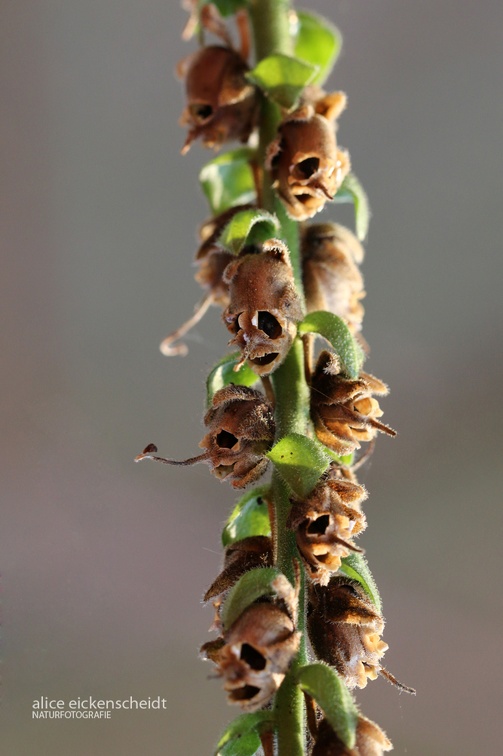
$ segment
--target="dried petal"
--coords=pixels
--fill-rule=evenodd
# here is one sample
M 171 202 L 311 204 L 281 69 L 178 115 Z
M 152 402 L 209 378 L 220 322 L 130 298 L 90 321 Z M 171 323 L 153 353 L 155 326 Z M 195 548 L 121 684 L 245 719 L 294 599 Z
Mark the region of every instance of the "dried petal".
M 252 536 L 236 542 L 228 546 L 225 551 L 224 564 L 222 571 L 215 580 L 205 594 L 204 601 L 220 596 L 232 587 L 239 577 L 251 569 L 263 566 L 272 566 L 272 543 L 270 538 L 265 536 Z
M 224 274 L 224 279 L 229 285 L 230 304 L 224 313 L 224 322 L 231 333 L 235 334 L 229 343 L 239 347 L 243 356 L 243 361 L 247 360 L 254 371 L 263 377 L 277 368 L 285 358 L 296 335 L 296 325 L 303 315 L 300 300 L 295 289 L 293 272 L 287 247 L 278 239 L 272 239 L 257 247 L 245 247 L 234 261 L 229 264 Z
M 396 432 L 388 426 L 377 420 L 383 413 L 372 394 L 386 395 L 388 391 L 386 385 L 373 376 L 362 372 L 357 380 L 348 379 L 338 372 L 339 366 L 336 357 L 325 351 L 320 354 L 311 384 L 311 415 L 319 440 L 338 454 L 346 455 L 360 448 L 361 442 L 371 441 L 379 431 L 395 436 Z
M 358 721 L 356 732 L 356 743 L 354 748 L 348 748 L 339 738 L 326 719 L 320 721 L 315 742 L 311 756 L 381 756 L 384 752 L 392 750 L 393 746 L 381 728 L 375 723 L 360 715 Z

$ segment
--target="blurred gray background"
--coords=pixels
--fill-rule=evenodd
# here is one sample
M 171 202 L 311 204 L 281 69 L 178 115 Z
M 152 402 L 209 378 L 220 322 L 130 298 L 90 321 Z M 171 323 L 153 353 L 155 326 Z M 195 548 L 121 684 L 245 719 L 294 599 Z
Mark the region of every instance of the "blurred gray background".
M 195 454 L 202 433 L 203 381 L 210 367 L 226 350 L 227 333 L 214 309 L 191 338 L 189 357 L 169 360 L 157 351 L 160 340 L 189 315 L 201 292 L 192 277 L 196 227 L 209 212 L 197 184 L 198 169 L 211 155 L 196 144 L 185 159 L 178 153 L 185 137 L 177 122 L 184 100 L 173 72 L 176 62 L 195 47 L 178 39 L 186 15 L 175 0 L 2 0 L 0 5 L 2 293 L 2 447 L 3 695 L 2 752 L 13 756 L 208 755 L 223 726 L 236 712 L 227 708 L 219 681 L 206 680 L 211 668 L 196 659 L 213 614 L 199 600 L 220 566 L 220 527 L 237 496 L 200 466 L 192 470 L 133 464 L 133 457 L 151 440 L 166 454 L 181 458 Z M 309 7 L 329 15 L 342 29 L 346 47 L 329 84 L 349 92 L 349 108 L 340 121 L 339 138 L 370 195 L 373 213 L 364 268 L 367 289 L 365 335 L 373 350 L 366 367 L 391 385 L 384 418 L 401 434 L 395 441 L 382 437 L 362 479 L 371 492 L 366 508 L 369 527 L 362 540 L 384 599 L 388 669 L 419 692 L 414 700 L 379 680 L 357 695 L 364 712 L 387 730 L 398 754 L 461 756 L 500 753 L 501 647 L 501 594 L 498 581 L 501 534 L 501 298 L 503 4 L 498 0 L 318 0 Z M 115 713 L 110 721 L 31 721 L 31 704 L 39 697 L 163 697 L 168 700 L 167 712 Z M 334 205 L 322 217 L 351 222 L 350 210 Z

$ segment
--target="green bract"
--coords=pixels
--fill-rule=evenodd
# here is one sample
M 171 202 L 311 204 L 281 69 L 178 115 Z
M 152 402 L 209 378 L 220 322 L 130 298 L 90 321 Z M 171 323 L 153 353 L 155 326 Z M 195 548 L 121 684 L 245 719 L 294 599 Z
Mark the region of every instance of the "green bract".
M 361 241 L 366 238 L 371 214 L 367 195 L 360 182 L 354 173 L 349 173 L 345 178 L 333 201 L 342 203 L 351 202 L 354 204 L 355 214 L 355 225 L 357 237 Z
M 246 363 L 236 372 L 233 369 L 240 358 L 240 353 L 236 352 L 225 356 L 216 364 L 208 376 L 206 383 L 207 395 L 207 406 L 210 406 L 215 392 L 230 384 L 245 386 L 251 386 L 258 381 L 258 376 L 250 369 Z
M 316 66 L 318 70 L 312 82 L 321 86 L 326 81 L 340 53 L 342 46 L 342 38 L 338 29 L 326 19 L 315 14 L 300 10 L 297 14 L 299 23 L 294 52 L 297 57 L 312 65 Z
M 354 702 L 344 683 L 332 668 L 319 662 L 302 667 L 299 671 L 297 677 L 299 685 L 303 691 L 313 698 L 323 711 L 327 720 L 338 736 L 348 748 L 354 748 L 356 737 L 356 728 L 358 720 L 358 711 Z
M 363 351 L 349 330 L 348 326 L 340 317 L 325 311 L 316 311 L 307 315 L 298 327 L 299 334 L 315 333 L 320 335 L 332 345 L 340 361 L 344 371 L 350 378 L 357 378 L 364 360 L 364 355 Z
M 218 240 L 219 245 L 227 249 L 234 254 L 238 254 L 241 249 L 245 244 L 258 243 L 266 240 L 277 234 L 279 230 L 279 222 L 276 216 L 264 210 L 250 208 L 236 213 L 224 229 Z
M 282 438 L 266 455 L 273 463 L 281 476 L 296 496 L 303 498 L 309 495 L 321 476 L 327 469 L 331 460 L 325 449 L 319 442 L 299 434 L 291 434 Z
M 259 598 L 263 596 L 274 595 L 275 591 L 272 585 L 273 581 L 282 574 L 279 569 L 272 567 L 257 568 L 245 573 L 231 589 L 221 609 L 221 620 L 225 629 L 230 628 L 235 621 L 239 618 L 246 608 Z
M 254 150 L 246 147 L 242 147 L 222 154 L 207 163 L 202 169 L 199 175 L 199 179 L 204 193 L 208 201 L 213 214 L 217 215 L 235 205 L 255 202 L 256 198 L 255 184 L 250 162 L 255 156 Z
M 353 552 L 349 556 L 342 559 L 340 570 L 348 577 L 355 580 L 360 584 L 374 604 L 380 614 L 382 613 L 382 605 L 379 593 L 376 584 L 368 566 L 366 559 L 362 554 Z
M 251 536 L 255 536 L 259 535 L 270 536 L 271 529 L 267 504 L 263 497 L 265 497 L 269 490 L 269 486 L 261 486 L 245 494 L 237 503 L 222 533 L 222 542 L 225 547 L 235 542 Z
M 313 82 L 318 72 L 318 66 L 314 66 L 300 59 L 282 54 L 274 54 L 261 60 L 254 69 L 247 74 L 247 79 L 262 89 L 268 97 L 282 107 L 289 110 L 295 107 L 304 88 Z
M 239 715 L 226 729 L 218 742 L 215 756 L 253 756 L 260 747 L 260 742 L 259 733 L 263 731 L 273 730 L 274 726 L 274 721 L 273 712 L 269 711 L 261 711 Z

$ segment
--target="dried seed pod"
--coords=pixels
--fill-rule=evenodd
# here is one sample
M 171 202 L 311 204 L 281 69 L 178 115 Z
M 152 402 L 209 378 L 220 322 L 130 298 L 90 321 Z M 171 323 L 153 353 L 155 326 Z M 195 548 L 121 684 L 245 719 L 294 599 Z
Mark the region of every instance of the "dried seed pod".
M 305 563 L 308 574 L 313 581 L 322 585 L 327 585 L 331 575 L 340 568 L 341 559 L 349 555 L 350 551 L 359 551 L 351 539 L 366 528 L 366 520 L 360 509 L 360 505 L 367 495 L 366 489 L 358 484 L 338 477 L 337 468 L 333 465 L 327 478 L 322 479 L 305 501 L 293 503 L 287 524 L 289 528 L 296 531 L 297 545 Z
M 249 70 L 247 63 L 238 52 L 229 47 L 215 45 L 203 48 L 182 61 L 178 67 L 178 74 L 185 78 L 187 105 L 180 119 L 180 124 L 190 128 L 181 154 L 186 154 L 195 139 L 200 137 L 206 147 L 218 149 L 225 142 L 237 139 L 243 142 L 247 141 L 255 125 L 257 109 L 257 97 L 255 87 L 246 80 L 245 75 Z
M 361 373 L 358 379 L 352 380 L 339 373 L 338 359 L 331 352 L 323 351 L 320 355 L 311 382 L 311 415 L 319 440 L 338 454 L 344 455 L 359 449 L 361 442 L 371 441 L 379 431 L 395 436 L 396 432 L 388 426 L 377 420 L 383 413 L 372 394 L 385 395 L 389 392 L 386 385 L 370 374 Z
M 365 295 L 363 278 L 357 264 L 362 262 L 364 255 L 364 249 L 356 237 L 349 229 L 334 223 L 322 223 L 305 226 L 302 231 L 301 244 L 303 279 L 305 291 L 307 312 L 322 310 L 330 312 L 344 319 L 353 333 L 360 332 L 364 309 L 360 301 Z
M 326 719 L 322 719 L 319 724 L 317 733 L 311 756 L 381 756 L 385 752 L 392 750 L 393 746 L 382 729 L 375 723 L 359 714 L 356 732 L 356 740 L 355 747 L 350 749 L 341 741 Z
M 380 638 L 384 625 L 383 619 L 358 583 L 343 577 L 333 577 L 325 588 L 311 583 L 309 591 L 310 610 L 308 620 L 308 628 L 310 640 L 316 655 L 322 660 L 332 665 L 345 680 L 347 686 L 351 689 L 357 686 L 361 688 L 365 687 L 368 679 L 375 679 L 381 670 L 380 660 L 388 647 Z
M 206 291 L 205 295 L 196 307 L 193 315 L 178 328 L 167 336 L 160 344 L 160 351 L 166 356 L 185 356 L 188 352 L 187 346 L 183 343 L 176 343 L 200 321 L 211 305 L 226 307 L 229 302 L 228 284 L 223 280 L 223 274 L 229 262 L 235 259 L 235 255 L 220 246 L 218 240 L 224 228 L 236 213 L 254 207 L 250 203 L 230 208 L 219 215 L 204 222 L 199 231 L 199 235 L 201 243 L 196 256 L 196 263 L 198 267 L 195 278 Z
M 285 117 L 278 130 L 278 135 L 268 148 L 267 159 L 267 166 L 271 171 L 273 182 L 285 206 L 287 213 L 294 219 L 300 221 L 310 218 L 323 208 L 327 200 L 333 198 L 350 168 L 349 154 L 337 147 L 334 122 L 347 103 L 344 93 L 338 92 L 325 96 L 314 103 L 306 103 Z
M 223 568 L 221 572 L 204 595 L 204 602 L 217 597 L 227 592 L 244 573 L 254 568 L 273 565 L 272 542 L 268 536 L 252 536 L 236 542 L 228 546 L 225 551 Z
M 297 331 L 296 323 L 303 318 L 301 302 L 295 288 L 293 272 L 287 247 L 278 239 L 272 239 L 257 247 L 245 247 L 234 261 L 229 264 L 224 273 L 224 281 L 228 282 L 230 302 L 223 316 L 226 326 L 234 336 L 229 343 L 238 346 L 242 353 L 241 365 L 246 359 L 257 374 L 264 376 L 274 371 L 286 357 Z
M 201 650 L 205 657 L 216 663 L 219 675 L 225 679 L 224 688 L 228 695 L 228 702 L 238 704 L 245 711 L 252 712 L 266 705 L 279 687 L 299 647 L 301 634 L 295 630 L 295 625 L 290 613 L 274 603 L 261 602 L 252 604 L 242 613 L 223 638 L 205 644 Z
M 190 465 L 199 462 L 208 462 L 212 473 L 221 480 L 226 479 L 236 488 L 242 488 L 258 479 L 265 471 L 269 461 L 264 455 L 272 447 L 275 431 L 275 425 L 273 411 L 271 405 L 259 391 L 247 387 L 237 386 L 231 384 L 214 393 L 212 405 L 203 419 L 209 431 L 200 443 L 200 447 L 206 450 L 203 454 L 183 461 L 177 461 L 156 456 L 157 449 L 152 443 L 135 460 L 149 459 L 172 465 Z

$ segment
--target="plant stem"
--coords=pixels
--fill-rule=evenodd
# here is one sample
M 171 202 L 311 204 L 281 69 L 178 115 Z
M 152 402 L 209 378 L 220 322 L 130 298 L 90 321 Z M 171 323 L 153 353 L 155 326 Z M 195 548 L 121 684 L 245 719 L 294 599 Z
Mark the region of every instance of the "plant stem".
M 275 704 L 277 728 L 277 756 L 305 756 L 305 715 L 304 698 L 296 682 L 296 671 L 307 659 L 305 639 L 305 575 L 298 556 L 295 534 L 285 527 L 291 505 L 287 486 L 275 471 L 272 483 L 272 495 L 275 511 L 273 533 L 275 563 L 293 584 L 295 571 L 294 562 L 300 566 L 301 574 L 297 626 L 302 635 L 299 652 L 277 694 Z M 304 358 L 302 344 L 298 338 L 284 362 L 272 377 L 275 395 L 275 407 L 277 440 L 291 433 L 305 434 L 309 418 L 309 392 L 304 373 Z M 290 54 L 292 50 L 289 23 L 290 0 L 252 0 L 250 11 L 254 34 L 255 48 L 257 61 L 274 53 Z M 263 170 L 262 196 L 264 208 L 277 214 L 281 224 L 281 237 L 289 248 L 297 289 L 303 301 L 304 295 L 302 289 L 298 225 L 288 217 L 271 184 L 268 172 Z M 264 165 L 268 145 L 275 139 L 281 115 L 278 107 L 264 97 L 262 101 L 259 129 L 259 142 L 258 157 L 260 165 Z

